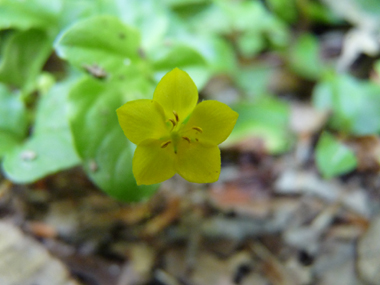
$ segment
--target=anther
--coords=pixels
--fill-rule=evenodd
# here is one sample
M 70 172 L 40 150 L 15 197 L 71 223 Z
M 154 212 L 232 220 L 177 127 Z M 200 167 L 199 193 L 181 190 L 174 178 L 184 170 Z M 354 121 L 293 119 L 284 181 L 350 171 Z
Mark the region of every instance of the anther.
M 175 117 L 177 123 L 178 121 L 179 123 L 179 118 L 177 112 L 173 110 L 173 113 Z
M 176 126 L 176 122 L 172 119 L 168 119 L 172 124 L 172 126 L 173 124 L 172 129 Z
M 191 142 L 189 138 L 187 137 L 181 137 L 185 140 L 188 141 L 189 144 Z
M 168 142 L 165 142 L 161 144 L 161 148 L 165 148 L 167 146 L 172 142 L 170 141 L 166 141 Z
M 199 127 L 194 126 L 194 127 L 191 128 L 201 133 L 203 133 L 203 130 Z

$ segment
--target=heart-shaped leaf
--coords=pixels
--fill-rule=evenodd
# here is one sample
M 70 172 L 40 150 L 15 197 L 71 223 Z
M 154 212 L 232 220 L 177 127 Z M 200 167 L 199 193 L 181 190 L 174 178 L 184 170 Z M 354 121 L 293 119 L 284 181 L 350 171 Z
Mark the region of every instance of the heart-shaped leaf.
M 64 32 L 55 44 L 58 55 L 67 60 L 72 64 L 91 73 L 91 70 L 98 70 L 106 77 L 110 75 L 118 75 L 126 73 L 129 74 L 135 72 L 134 68 L 136 63 L 139 59 L 138 51 L 140 42 L 140 37 L 138 31 L 123 24 L 117 17 L 111 16 L 97 16 L 80 21 Z
M 57 84 L 45 95 L 43 95 L 38 105 L 34 131 L 31 137 L 23 144 L 18 146 L 4 156 L 3 168 L 6 176 L 13 181 L 19 183 L 28 183 L 33 182 L 45 176 L 53 173 L 79 164 L 79 159 L 75 151 L 66 115 L 66 110 L 67 106 L 66 99 L 68 92 L 72 85 L 72 81 Z
M 135 179 L 132 172 L 132 158 L 135 147 L 124 135 L 119 125 L 116 114 L 116 109 L 125 103 L 125 94 L 113 84 L 98 81 L 91 78 L 85 78 L 76 85 L 72 90 L 70 94 L 70 121 L 76 147 L 79 154 L 83 160 L 83 165 L 90 178 L 103 190 L 111 196 L 120 200 L 129 202 L 141 200 L 150 196 L 155 192 L 157 186 L 137 186 Z M 128 92 L 128 88 L 124 88 L 125 92 Z

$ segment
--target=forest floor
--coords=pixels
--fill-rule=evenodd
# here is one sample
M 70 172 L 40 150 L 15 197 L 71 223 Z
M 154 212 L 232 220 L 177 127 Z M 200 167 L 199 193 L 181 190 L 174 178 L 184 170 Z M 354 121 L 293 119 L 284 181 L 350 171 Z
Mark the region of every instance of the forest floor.
M 51 176 L 32 185 L 19 186 L 3 180 L 0 189 L 0 249 L 1 253 L 0 268 L 1 284 L 84 284 L 92 285 L 163 284 L 167 285 L 184 284 L 195 285 L 226 284 L 380 284 L 380 216 L 377 212 L 380 204 L 380 177 L 374 173 L 351 173 L 339 179 L 323 180 L 314 167 L 310 155 L 303 156 L 302 164 L 297 158 L 297 151 L 314 147 L 311 139 L 305 144 L 299 144 L 294 152 L 277 157 L 244 148 L 244 144 L 222 151 L 223 165 L 220 181 L 210 185 L 191 184 L 176 176 L 162 184 L 157 193 L 146 202 L 130 205 L 117 202 L 96 189 L 81 170 L 77 168 Z

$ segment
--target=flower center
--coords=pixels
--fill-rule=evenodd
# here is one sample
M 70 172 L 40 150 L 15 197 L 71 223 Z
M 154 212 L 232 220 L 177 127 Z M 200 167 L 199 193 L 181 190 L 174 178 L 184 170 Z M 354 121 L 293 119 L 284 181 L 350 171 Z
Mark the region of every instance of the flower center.
M 172 123 L 171 124 L 170 136 L 166 139 L 164 139 L 161 145 L 161 148 L 165 148 L 169 145 L 172 144 L 175 155 L 177 152 L 179 143 L 183 140 L 187 142 L 189 144 L 194 143 L 199 141 L 196 135 L 203 133 L 203 132 L 202 128 L 195 126 L 191 128 L 191 131 L 195 131 L 193 135 L 192 132 L 186 131 L 186 136 L 182 134 L 181 130 L 183 127 L 183 125 L 180 126 L 179 123 L 180 120 L 177 112 L 173 110 L 174 119 L 169 117 L 168 122 Z

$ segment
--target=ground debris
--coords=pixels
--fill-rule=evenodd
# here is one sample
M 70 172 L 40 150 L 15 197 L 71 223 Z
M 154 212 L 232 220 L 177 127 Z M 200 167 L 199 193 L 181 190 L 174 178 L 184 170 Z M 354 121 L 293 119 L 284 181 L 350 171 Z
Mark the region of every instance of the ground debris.
M 363 279 L 371 284 L 379 284 L 380 276 L 380 261 L 379 257 L 380 253 L 380 245 L 379 241 L 380 231 L 380 215 L 376 215 L 373 219 L 371 224 L 367 232 L 359 239 L 358 248 L 358 264 L 357 262 L 358 270 L 360 275 Z
M 0 251 L 2 257 L 0 261 L 0 284 L 5 285 L 21 284 L 26 285 L 38 284 L 43 285 L 57 284 L 64 285 L 80 285 L 75 280 L 71 278 L 69 272 L 59 260 L 51 256 L 45 248 L 37 242 L 23 234 L 18 228 L 11 224 L 3 221 L 0 224 Z

